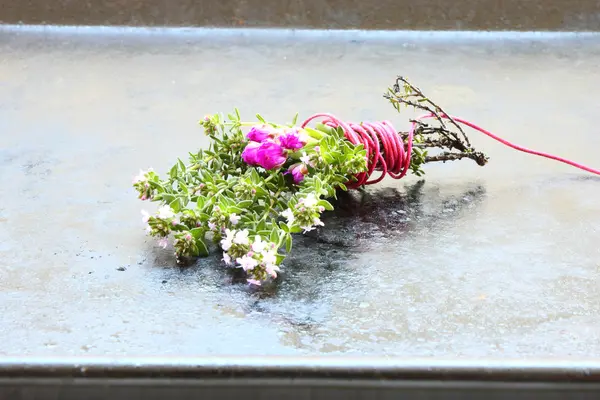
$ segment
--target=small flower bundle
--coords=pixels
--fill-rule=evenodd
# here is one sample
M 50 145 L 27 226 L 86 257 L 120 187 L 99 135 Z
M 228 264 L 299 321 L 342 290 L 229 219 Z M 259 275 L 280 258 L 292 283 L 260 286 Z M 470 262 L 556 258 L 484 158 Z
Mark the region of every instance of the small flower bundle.
M 266 121 L 260 114 L 255 121 L 243 122 L 237 109 L 226 117 L 218 114 L 207 116 L 200 122 L 211 141 L 209 148 L 190 154 L 188 163 L 178 160 L 163 180 L 151 169 L 141 172 L 132 181 L 140 199 L 161 203 L 155 216 L 142 211 L 148 234 L 158 238 L 160 247 L 166 248 L 172 234 L 174 251 L 178 261 L 209 254 L 209 240 L 221 248 L 223 264 L 244 270 L 249 283 L 259 285 L 263 282 L 277 277 L 282 268 L 282 262 L 292 249 L 292 235 L 311 231 L 322 225 L 321 214 L 334 209 L 328 199 L 336 198 L 336 191 L 362 187 L 380 182 L 386 175 L 399 180 L 410 171 L 418 176 L 422 175 L 422 165 L 429 162 L 471 159 L 479 165 L 486 165 L 488 157 L 474 150 L 459 123 L 463 123 L 521 151 L 533 152 L 511 144 L 468 122 L 448 115 L 407 80 L 400 76 L 384 96 L 399 112 L 402 106 L 410 106 L 427 112 L 424 116 L 412 121 L 409 132 L 397 132 L 389 121 L 352 123 L 342 121 L 329 114 L 315 114 L 298 126 L 296 116 L 291 124 L 284 125 Z M 556 157 L 534 153 L 559 160 L 595 173 L 599 172 Z M 434 119 L 437 127 L 422 121 Z M 316 119 L 322 119 L 313 127 L 307 126 Z M 372 178 L 375 171 L 381 171 L 380 177 Z M 438 154 L 428 154 L 432 150 L 438 150 Z
M 339 130 L 321 126 L 316 129 L 266 122 L 259 114 L 257 122 L 242 122 L 237 111 L 226 119 L 219 115 L 207 116 L 201 123 L 211 140 L 210 149 L 191 154 L 188 165 L 180 160 L 170 171 L 167 179 L 161 180 L 153 170 L 141 171 L 132 182 L 141 199 L 163 203 L 155 216 L 142 211 L 148 234 L 159 238 L 159 245 L 166 248 L 169 235 L 173 234 L 175 254 L 178 258 L 203 256 L 208 254 L 207 240 L 211 240 L 221 248 L 225 265 L 238 267 L 246 271 L 249 282 L 256 284 L 277 277 L 284 256 L 280 250 L 292 251 L 292 233 L 308 232 L 323 224 L 319 215 L 334 208 L 325 198 L 334 197 L 336 188 L 343 188 L 347 178 L 366 170 L 366 153 L 364 149 L 345 140 Z

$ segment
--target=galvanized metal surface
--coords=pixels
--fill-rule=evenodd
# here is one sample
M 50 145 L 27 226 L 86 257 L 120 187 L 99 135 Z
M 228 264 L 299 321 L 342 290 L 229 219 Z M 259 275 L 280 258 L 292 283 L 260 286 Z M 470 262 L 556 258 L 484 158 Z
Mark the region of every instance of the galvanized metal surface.
M 502 0 L 461 0 L 449 2 L 442 0 L 385 0 L 371 1 L 345 0 L 195 0 L 34 0 L 22 1 L 0 0 L 0 23 L 18 24 L 97 25 L 153 26 L 249 27 L 267 27 L 345 29 L 423 30 L 530 31 L 600 31 L 600 2 L 596 0 Z
M 597 363 L 580 363 L 558 362 L 551 366 L 522 361 L 473 363 L 456 361 L 446 362 L 427 360 L 383 360 L 379 358 L 344 358 L 296 359 L 287 357 L 253 358 L 118 358 L 33 359 L 20 357 L 16 359 L 4 359 L 0 367 L 0 397 L 13 399 L 38 398 L 66 399 L 79 398 L 116 399 L 138 397 L 146 399 L 163 398 L 188 398 L 193 395 L 208 398 L 227 398 L 274 399 L 284 397 L 293 399 L 350 398 L 358 399 L 419 398 L 440 399 L 471 398 L 516 399 L 543 398 L 571 399 L 594 398 L 600 389 L 598 382 L 600 375 Z
M 162 250 L 144 236 L 139 208 L 153 208 L 137 200 L 129 184 L 140 166 L 165 171 L 177 157 L 208 143 L 195 122 L 205 114 L 239 107 L 246 117 L 260 111 L 270 119 L 288 120 L 299 110 L 302 117 L 324 110 L 350 120 L 392 119 L 399 130 L 405 128 L 408 116 L 399 116 L 380 96 L 397 74 L 405 74 L 447 109 L 523 145 L 599 166 L 600 139 L 596 118 L 600 100 L 593 88 L 600 87 L 600 40 L 597 36 L 503 37 L 456 35 L 382 35 L 319 33 L 273 34 L 242 31 L 147 33 L 136 31 L 27 31 L 0 29 L 0 288 L 0 355 L 11 356 L 264 355 L 355 355 L 447 358 L 574 360 L 596 359 L 600 353 L 598 280 L 600 276 L 600 179 L 561 164 L 519 153 L 471 132 L 472 141 L 492 157 L 484 169 L 467 162 L 429 166 L 424 184 L 411 177 L 399 182 L 390 180 L 366 194 L 353 193 L 327 221 L 319 236 L 299 239 L 280 284 L 257 291 L 233 282 L 215 255 L 186 270 L 176 267 L 170 249 Z

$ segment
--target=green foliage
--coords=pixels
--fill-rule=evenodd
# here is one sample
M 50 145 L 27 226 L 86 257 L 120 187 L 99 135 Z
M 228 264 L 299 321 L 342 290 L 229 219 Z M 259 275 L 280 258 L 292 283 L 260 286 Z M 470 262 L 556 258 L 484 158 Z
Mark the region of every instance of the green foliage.
M 315 128 L 297 129 L 307 143 L 300 149 L 287 151 L 285 165 L 270 170 L 246 164 L 241 155 L 249 142 L 243 130 L 249 126 L 266 125 L 276 133 L 294 126 L 297 118 L 289 126 L 268 122 L 258 114 L 256 122 L 242 122 L 237 109 L 226 117 L 217 114 L 205 117 L 200 123 L 211 140 L 209 148 L 189 154 L 187 163 L 179 159 L 162 179 L 151 170 L 141 173 L 133 183 L 141 199 L 160 203 L 158 215 L 147 218 L 149 235 L 165 239 L 172 234 L 174 238 L 173 246 L 177 257 L 195 257 L 208 255 L 207 239 L 222 247 L 224 262 L 231 264 L 240 264 L 246 271 L 251 282 L 257 283 L 276 276 L 281 263 L 292 248 L 292 234 L 309 231 L 322 224 L 320 217 L 321 213 L 334 208 L 325 198 L 335 197 L 336 189 L 346 190 L 345 184 L 356 174 L 366 170 L 366 151 L 360 146 L 355 146 L 345 139 L 341 130 L 319 125 Z M 292 179 L 291 169 L 301 164 L 307 173 L 298 185 Z

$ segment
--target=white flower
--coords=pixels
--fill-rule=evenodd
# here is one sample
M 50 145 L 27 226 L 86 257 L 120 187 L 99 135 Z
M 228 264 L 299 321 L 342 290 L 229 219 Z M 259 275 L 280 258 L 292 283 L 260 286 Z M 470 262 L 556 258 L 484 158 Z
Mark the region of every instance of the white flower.
M 139 174 L 137 175 L 133 178 L 133 182 L 134 184 L 136 183 L 143 182 L 147 180 L 146 176 L 146 172 L 140 169 Z
M 255 238 L 255 240 L 251 247 L 253 251 L 259 253 L 263 251 L 267 245 L 268 243 L 260 238 L 260 236 L 256 235 Z
M 292 210 L 289 208 L 281 212 L 281 216 L 285 217 L 287 219 L 288 223 L 289 224 L 293 224 L 295 220 L 295 217 Z
M 315 229 L 315 226 L 324 226 L 324 223 L 317 217 L 313 219 L 313 224 L 312 226 L 306 225 L 308 226 L 301 226 L 301 230 L 302 228 L 304 231 L 304 233 L 311 231 Z
M 277 272 L 281 270 L 279 268 L 277 265 L 273 264 L 266 264 L 265 269 L 268 274 L 271 275 L 272 278 L 276 278 L 277 276 Z
M 250 285 L 251 284 L 258 286 L 261 286 L 261 282 L 259 280 L 253 279 L 247 279 L 247 281 Z
M 168 239 L 166 238 L 162 238 L 158 240 L 158 245 L 163 248 L 166 248 L 168 244 Z
M 148 212 L 144 210 L 141 210 L 142 217 L 142 221 L 145 223 L 147 223 L 149 220 L 150 216 Z
M 262 259 L 265 264 L 276 264 L 276 253 L 273 251 L 266 251 L 262 253 Z
M 312 158 L 306 154 L 307 153 L 303 151 L 303 155 L 304 156 L 300 157 L 300 161 L 305 164 L 308 164 L 310 162 L 310 158 Z
M 211 231 L 215 231 L 216 229 L 216 224 L 212 222 L 210 222 L 209 221 L 208 226 Z
M 161 206 L 158 211 L 158 217 L 162 219 L 167 219 L 171 218 L 175 215 L 172 210 L 169 206 L 165 205 L 166 206 Z
M 249 233 L 247 229 L 243 229 L 245 230 L 239 231 L 235 234 L 235 238 L 233 240 L 234 243 L 242 245 L 247 245 L 249 244 L 249 240 L 248 235 Z
M 136 183 L 148 181 L 147 180 L 146 174 L 150 172 L 153 172 L 153 168 L 148 168 L 148 170 L 146 171 L 140 169 L 139 174 L 134 177 L 133 181 L 134 185 Z
M 314 194 L 315 193 L 310 193 L 303 198 L 305 199 L 302 199 L 302 204 L 307 208 L 311 208 L 315 206 L 317 204 L 318 200 Z
M 237 263 L 246 271 L 251 270 L 258 265 L 258 261 L 255 259 L 247 255 L 242 256 L 244 257 L 238 258 L 236 259 Z
M 226 251 L 230 249 L 232 245 L 232 242 L 234 238 L 236 232 L 237 231 L 233 230 L 226 229 L 226 237 L 221 240 L 221 246 L 224 251 Z
M 232 265 L 231 258 L 227 252 L 224 252 L 223 255 L 223 259 L 226 265 Z
M 148 234 L 150 234 L 152 231 L 152 229 L 148 224 L 145 229 Z
M 311 231 L 315 229 L 314 227 L 309 225 L 310 226 L 301 226 L 301 230 L 302 229 L 304 230 L 303 234 L 304 233 Z
M 236 213 L 232 213 L 229 217 L 231 224 L 235 226 L 236 225 L 237 225 L 240 219 L 240 215 L 239 217 Z

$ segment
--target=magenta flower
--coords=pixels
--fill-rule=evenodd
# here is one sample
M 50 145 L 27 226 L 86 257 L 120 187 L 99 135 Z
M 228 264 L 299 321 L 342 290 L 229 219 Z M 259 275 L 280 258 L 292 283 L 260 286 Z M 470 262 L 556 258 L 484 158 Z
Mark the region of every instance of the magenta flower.
M 294 183 L 299 184 L 304 178 L 304 177 L 308 172 L 307 166 L 302 163 L 298 163 L 293 165 L 289 168 L 289 172 L 292 174 Z
M 281 167 L 287 160 L 284 149 L 279 145 L 273 142 L 265 141 L 260 146 L 256 152 L 256 161 L 259 165 L 267 170 L 269 170 Z
M 244 161 L 245 162 L 249 165 L 259 165 L 257 155 L 258 151 L 261 146 L 261 144 L 256 142 L 249 142 L 242 153 L 242 157 Z
M 296 130 L 289 130 L 283 134 L 278 137 L 280 143 L 283 148 L 293 150 L 297 150 L 303 147 L 306 143 L 302 140 L 301 140 L 300 136 Z
M 267 139 L 271 136 L 272 132 L 271 128 L 270 127 L 266 125 L 261 125 L 263 126 L 255 126 L 251 128 L 251 129 L 246 136 L 249 140 L 260 143 Z

